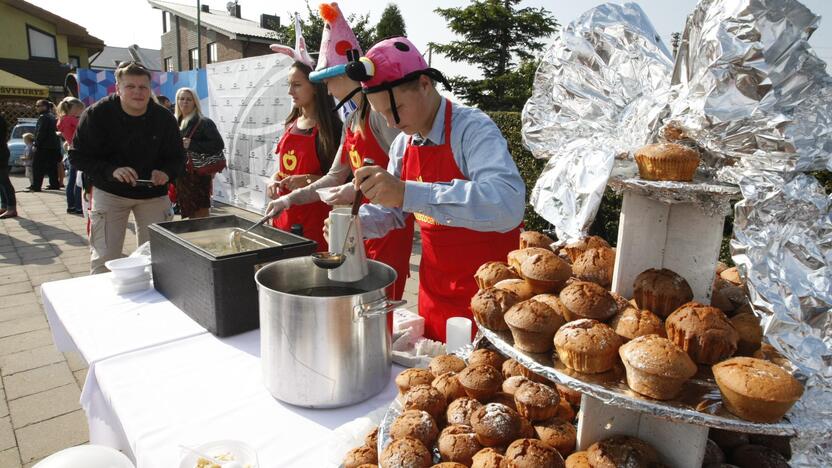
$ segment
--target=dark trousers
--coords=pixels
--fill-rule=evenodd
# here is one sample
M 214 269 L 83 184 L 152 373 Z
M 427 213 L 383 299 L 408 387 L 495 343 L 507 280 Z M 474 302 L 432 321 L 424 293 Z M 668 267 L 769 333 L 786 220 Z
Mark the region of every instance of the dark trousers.
M 82 212 L 82 202 L 81 200 L 82 192 L 80 187 L 76 186 L 77 174 L 77 169 L 73 167 L 69 166 L 69 174 L 66 186 L 67 210 L 73 210 L 78 212 Z
M 58 177 L 57 165 L 61 158 L 60 150 L 56 149 L 38 149 L 35 153 L 33 159 L 33 177 L 32 190 L 40 190 L 45 176 L 48 176 L 50 188 L 58 188 L 60 185 Z
M 16 209 L 16 202 L 15 191 L 9 177 L 10 169 L 7 165 L 6 167 L 0 168 L 0 208 L 11 211 Z

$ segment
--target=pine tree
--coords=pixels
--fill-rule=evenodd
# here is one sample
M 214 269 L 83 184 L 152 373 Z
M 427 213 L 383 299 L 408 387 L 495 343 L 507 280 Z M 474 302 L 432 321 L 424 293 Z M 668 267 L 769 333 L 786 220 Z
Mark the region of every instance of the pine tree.
M 375 38 L 377 42 L 386 38 L 400 36 L 406 36 L 406 29 L 405 22 L 397 5 L 393 4 L 388 4 L 384 10 L 375 29 Z

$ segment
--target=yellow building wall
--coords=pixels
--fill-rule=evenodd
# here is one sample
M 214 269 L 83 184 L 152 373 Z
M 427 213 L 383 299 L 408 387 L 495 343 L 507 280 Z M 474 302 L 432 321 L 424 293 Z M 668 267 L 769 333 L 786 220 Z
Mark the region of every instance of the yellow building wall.
M 61 63 L 66 63 L 68 59 L 66 36 L 56 34 L 56 28 L 54 24 L 12 7 L 0 1 L 0 31 L 3 31 L 3 40 L 0 40 L 0 58 L 28 60 L 29 56 L 27 33 L 27 24 L 50 34 L 56 36 L 58 59 Z
M 78 47 L 69 45 L 68 48 L 68 55 L 76 56 L 80 58 L 80 68 L 89 68 L 89 58 L 87 50 L 85 47 Z

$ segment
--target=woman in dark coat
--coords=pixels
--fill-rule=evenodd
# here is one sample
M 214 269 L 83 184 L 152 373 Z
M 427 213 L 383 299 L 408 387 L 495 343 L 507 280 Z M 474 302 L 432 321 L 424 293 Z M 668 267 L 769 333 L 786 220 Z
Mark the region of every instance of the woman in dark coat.
M 176 92 L 175 115 L 179 124 L 184 148 L 188 152 L 207 154 L 215 154 L 221 152 L 224 148 L 224 143 L 213 121 L 203 116 L 201 111 L 200 104 L 195 91 L 190 88 L 184 87 Z M 208 217 L 211 204 L 212 184 L 213 175 L 199 175 L 186 170 L 185 173 L 176 179 L 175 184 L 177 199 L 182 218 L 191 218 Z

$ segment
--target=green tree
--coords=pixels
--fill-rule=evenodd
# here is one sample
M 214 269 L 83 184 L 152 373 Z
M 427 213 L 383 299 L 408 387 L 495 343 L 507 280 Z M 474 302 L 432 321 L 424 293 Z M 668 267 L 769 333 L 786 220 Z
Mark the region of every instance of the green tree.
M 306 4 L 306 17 L 301 16 L 300 20 L 308 51 L 313 58 L 317 59 L 317 54 L 320 49 L 321 39 L 324 27 L 324 22 L 317 10 L 312 8 L 308 0 Z M 361 46 L 365 49 L 372 45 L 375 38 L 375 28 L 369 24 L 369 12 L 362 15 L 351 14 L 346 18 Z M 287 25 L 277 29 L 277 43 L 294 46 L 295 40 L 294 13 L 287 13 Z
M 463 61 L 477 66 L 485 77 L 479 81 L 462 76 L 452 78 L 453 90 L 468 103 L 486 110 L 519 111 L 531 93 L 531 85 L 537 64 L 535 54 L 545 49 L 543 39 L 554 33 L 558 27 L 558 23 L 545 8 L 518 8 L 519 0 L 472 0 L 470 6 L 454 8 L 436 8 L 436 12 L 448 21 L 449 28 L 463 39 L 443 44 L 431 44 L 432 49 L 455 61 Z
M 375 40 L 378 41 L 389 37 L 402 36 L 406 36 L 406 29 L 405 22 L 397 5 L 393 4 L 388 4 L 384 10 L 375 29 Z

